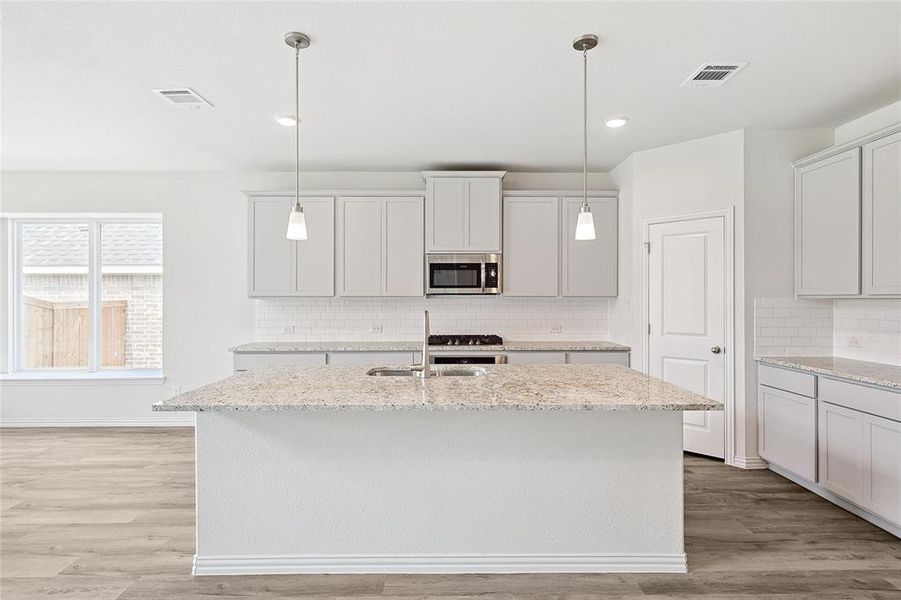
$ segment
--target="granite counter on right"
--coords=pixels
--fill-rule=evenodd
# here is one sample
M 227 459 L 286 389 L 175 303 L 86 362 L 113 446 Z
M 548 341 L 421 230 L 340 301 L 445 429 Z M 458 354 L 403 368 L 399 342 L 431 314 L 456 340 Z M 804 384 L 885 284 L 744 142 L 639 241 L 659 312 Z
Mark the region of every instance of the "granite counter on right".
M 758 436 L 759 454 L 768 464 L 770 469 L 901 538 L 901 366 L 834 357 L 758 357 Z

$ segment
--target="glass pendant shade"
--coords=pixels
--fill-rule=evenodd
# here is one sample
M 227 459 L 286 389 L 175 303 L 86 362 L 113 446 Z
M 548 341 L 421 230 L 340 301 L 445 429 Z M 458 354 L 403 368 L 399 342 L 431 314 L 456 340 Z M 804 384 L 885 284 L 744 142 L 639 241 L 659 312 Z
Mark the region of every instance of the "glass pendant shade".
M 590 210 L 585 210 L 584 208 L 579 212 L 575 234 L 575 240 L 581 241 L 590 240 L 595 240 L 596 238 L 593 216 Z
M 291 240 L 303 241 L 308 239 L 304 212 L 300 206 L 294 206 L 290 214 L 286 235 L 286 239 Z

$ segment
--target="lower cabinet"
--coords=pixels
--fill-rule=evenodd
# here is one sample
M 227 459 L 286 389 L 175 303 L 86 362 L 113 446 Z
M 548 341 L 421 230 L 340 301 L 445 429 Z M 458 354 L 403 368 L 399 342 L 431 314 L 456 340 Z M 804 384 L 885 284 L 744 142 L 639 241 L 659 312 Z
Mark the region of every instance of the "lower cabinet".
M 508 364 L 566 364 L 566 354 L 562 352 L 530 352 L 524 351 L 522 352 L 511 352 L 506 354 Z
M 766 460 L 784 468 L 810 481 L 816 481 L 817 457 L 816 453 L 817 435 L 817 422 L 816 399 L 786 391 L 761 385 L 758 389 L 759 441 L 759 454 Z
M 860 504 L 863 493 L 863 413 L 821 401 L 819 408 L 819 457 L 820 475 L 819 482 L 824 488 L 853 502 Z
M 863 491 L 862 502 L 864 507 L 894 523 L 901 526 L 901 423 L 871 415 L 863 414 L 863 448 L 862 452 L 863 472 Z
M 901 419 L 901 392 L 775 367 L 761 365 L 759 371 L 758 401 L 759 454 L 768 462 L 800 477 L 797 482 L 829 499 L 847 501 L 843 506 L 898 535 L 901 530 Z M 804 394 L 777 388 L 772 385 L 794 388 Z M 816 378 L 811 383 L 801 378 Z
M 365 365 L 388 366 L 399 366 L 410 365 L 414 363 L 414 353 L 410 352 L 352 352 L 346 352 L 330 353 L 328 356 L 328 364 L 333 365 Z
M 620 364 L 628 367 L 630 363 L 630 356 L 629 352 L 594 352 L 587 351 L 583 352 L 569 352 L 567 361 L 571 364 Z
M 318 366 L 326 364 L 326 353 L 235 353 L 233 357 L 233 367 L 235 373 L 246 371 L 253 368 L 262 367 L 303 366 Z

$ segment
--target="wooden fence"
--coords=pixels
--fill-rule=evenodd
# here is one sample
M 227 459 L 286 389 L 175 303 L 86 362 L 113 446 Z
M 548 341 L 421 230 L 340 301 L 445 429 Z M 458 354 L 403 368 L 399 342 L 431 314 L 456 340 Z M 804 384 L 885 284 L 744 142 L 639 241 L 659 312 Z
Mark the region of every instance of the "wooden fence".
M 23 366 L 30 369 L 51 368 L 85 368 L 88 363 L 89 335 L 89 316 L 87 302 L 51 302 L 27 296 L 23 298 L 24 310 L 24 346 Z M 101 311 L 101 364 L 105 367 L 125 367 L 125 344 L 127 301 L 103 301 Z

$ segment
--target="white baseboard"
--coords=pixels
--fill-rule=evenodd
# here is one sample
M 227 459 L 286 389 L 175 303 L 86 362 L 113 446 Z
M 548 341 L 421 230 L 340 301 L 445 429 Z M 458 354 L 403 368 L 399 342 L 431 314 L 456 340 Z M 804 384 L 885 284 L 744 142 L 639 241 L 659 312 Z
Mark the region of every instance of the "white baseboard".
M 436 555 L 262 555 L 240 556 L 194 556 L 193 575 L 335 574 L 408 574 L 523 573 L 687 573 L 686 554 L 676 554 L 551 554 L 547 555 L 529 554 L 499 555 L 483 554 L 461 555 L 440 554 Z
M 161 418 L 141 419 L 104 418 L 88 419 L 66 418 L 10 418 L 0 419 L 0 427 L 13 427 L 17 428 L 30 427 L 36 428 L 41 427 L 148 427 L 195 426 L 194 413 L 182 413 L 174 416 L 168 416 Z
M 763 459 L 758 456 L 739 456 L 734 456 L 731 465 L 743 469 L 768 469 L 768 463 Z
M 837 495 L 815 483 L 808 481 L 798 475 L 770 463 L 769 469 L 774 472 L 816 494 L 849 512 L 873 524 L 897 537 L 901 538 L 901 527 Z

